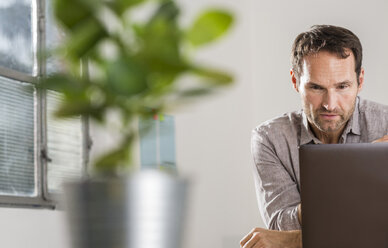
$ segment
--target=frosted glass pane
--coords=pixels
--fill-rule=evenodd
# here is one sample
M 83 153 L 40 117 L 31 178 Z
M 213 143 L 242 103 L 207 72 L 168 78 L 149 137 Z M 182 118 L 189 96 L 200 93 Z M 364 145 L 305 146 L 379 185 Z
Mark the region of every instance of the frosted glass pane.
M 32 35 L 31 16 L 32 11 L 31 6 L 31 0 L 1 0 L 0 3 L 0 66 L 8 68 L 32 75 L 34 62 L 33 57 L 34 52 L 33 49 Z
M 63 41 L 65 37 L 65 33 L 60 29 L 56 22 L 54 18 L 52 6 L 52 1 L 54 0 L 50 0 L 46 2 L 46 44 L 48 51 L 52 51 L 60 46 L 61 41 Z M 48 74 L 52 74 L 54 72 L 58 72 L 61 68 L 61 64 L 59 59 L 53 56 L 49 56 L 46 61 L 46 70 Z
M 169 115 L 160 115 L 157 121 L 152 118 L 139 120 L 140 140 L 140 149 L 141 167 L 142 169 L 157 168 L 166 169 L 172 172 L 176 170 L 175 127 L 174 117 Z
M 176 159 L 175 136 L 175 124 L 174 117 L 169 115 L 164 115 L 163 119 L 159 121 L 159 133 L 160 165 L 161 167 L 166 168 L 173 170 L 176 170 Z
M 32 87 L 21 83 L 0 77 L 0 112 L 1 116 L 0 121 L 0 194 L 4 195 L 27 196 L 32 196 L 36 195 L 35 186 L 34 149 L 34 93 Z
M 140 146 L 141 168 L 144 169 L 157 168 L 159 164 L 158 157 L 158 142 L 157 138 L 158 134 L 158 121 L 151 118 L 147 119 L 139 119 L 140 139 Z
M 47 96 L 47 135 L 48 155 L 51 160 L 48 164 L 48 178 L 47 176 L 48 184 L 48 189 L 50 193 L 58 193 L 62 191 L 62 184 L 65 180 L 72 179 L 76 179 L 82 177 L 83 167 L 83 146 L 82 123 L 81 118 L 58 119 L 53 116 L 53 113 L 61 100 L 61 96 L 59 93 L 48 91 Z

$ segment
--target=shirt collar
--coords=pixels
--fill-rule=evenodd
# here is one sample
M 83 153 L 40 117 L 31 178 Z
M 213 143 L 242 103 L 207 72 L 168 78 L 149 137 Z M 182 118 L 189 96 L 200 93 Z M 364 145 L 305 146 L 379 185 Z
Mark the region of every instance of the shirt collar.
M 315 137 L 310 128 L 309 125 L 307 117 L 304 111 L 302 109 L 302 121 L 301 130 L 300 141 L 300 145 L 308 144 L 312 143 L 313 144 L 320 144 L 321 142 L 320 140 Z
M 353 132 L 352 133 L 357 135 L 361 135 L 360 129 L 359 116 L 359 106 L 360 98 L 361 97 L 357 96 L 355 106 L 355 110 L 354 110 L 352 118 L 350 119 L 349 126 L 350 127 L 349 132 Z
M 321 144 L 322 142 L 317 138 L 315 136 L 312 132 L 309 125 L 307 117 L 303 110 L 302 111 L 302 118 L 300 138 L 300 145 L 308 144 L 310 143 L 317 144 Z M 346 140 L 346 136 L 350 133 L 352 133 L 356 135 L 360 135 L 359 114 L 359 102 L 360 100 L 358 96 L 356 98 L 355 108 L 352 116 L 349 120 L 346 126 L 342 135 L 343 139 Z

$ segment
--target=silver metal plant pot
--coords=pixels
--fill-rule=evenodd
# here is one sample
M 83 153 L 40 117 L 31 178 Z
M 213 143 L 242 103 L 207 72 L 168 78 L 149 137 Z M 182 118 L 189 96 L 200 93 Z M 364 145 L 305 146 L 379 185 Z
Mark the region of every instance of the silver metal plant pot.
M 181 243 L 187 185 L 185 181 L 157 170 L 144 170 L 126 179 L 98 179 L 69 183 L 66 187 L 66 207 L 69 219 L 69 225 L 73 248 L 179 248 Z

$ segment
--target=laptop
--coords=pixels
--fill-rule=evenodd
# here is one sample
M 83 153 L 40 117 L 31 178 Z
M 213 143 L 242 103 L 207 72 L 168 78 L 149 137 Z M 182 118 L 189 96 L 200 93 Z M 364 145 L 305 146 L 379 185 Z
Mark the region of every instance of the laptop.
M 359 143 L 357 144 L 304 145 L 299 148 L 301 187 L 302 217 L 302 232 L 303 248 L 388 248 L 388 143 Z

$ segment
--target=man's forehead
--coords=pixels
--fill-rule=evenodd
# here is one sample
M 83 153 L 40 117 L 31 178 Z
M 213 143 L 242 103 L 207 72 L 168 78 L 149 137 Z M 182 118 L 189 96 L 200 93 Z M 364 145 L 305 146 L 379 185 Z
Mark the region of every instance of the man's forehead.
M 309 55 L 303 58 L 302 65 L 302 74 L 313 67 L 315 71 L 316 70 L 321 70 L 330 69 L 334 71 L 340 68 L 347 68 L 351 70 L 351 71 L 355 71 L 355 61 L 353 53 L 349 50 L 348 57 L 344 58 L 332 52 L 324 51 L 320 51 L 320 52 Z
M 302 66 L 302 72 L 299 78 L 306 83 L 312 81 L 315 83 L 333 82 L 337 82 L 354 81 L 356 77 L 354 57 L 351 52 L 347 58 L 343 58 L 339 57 L 335 53 L 324 51 L 320 51 L 319 53 L 310 55 L 306 57 L 303 61 Z

